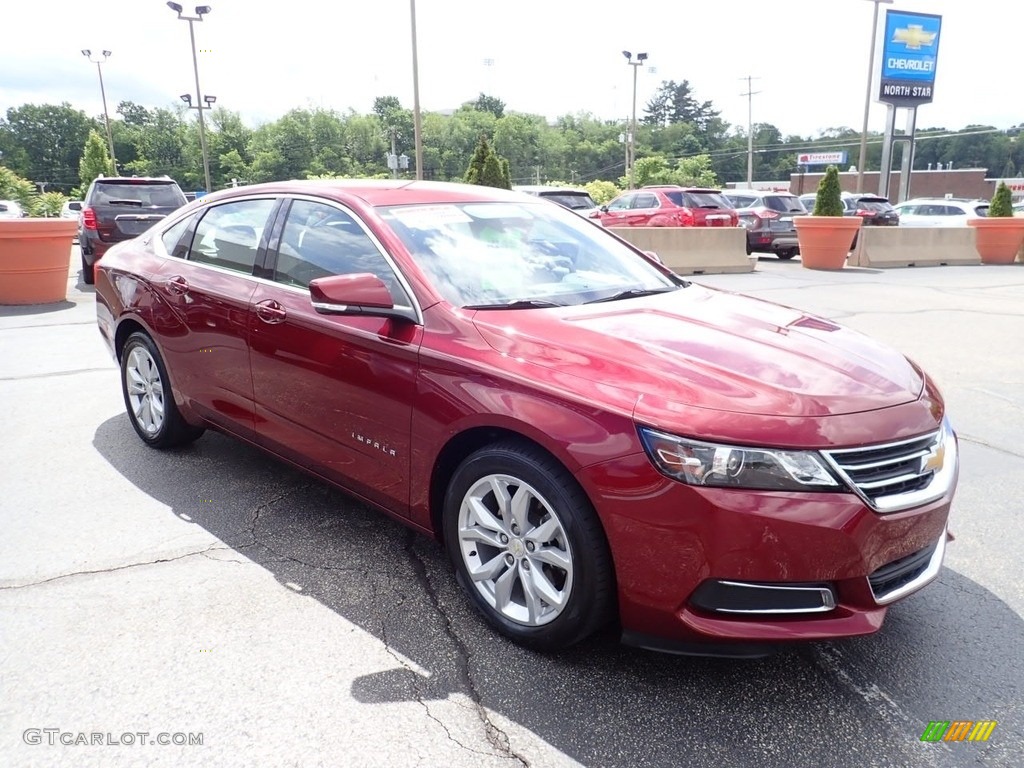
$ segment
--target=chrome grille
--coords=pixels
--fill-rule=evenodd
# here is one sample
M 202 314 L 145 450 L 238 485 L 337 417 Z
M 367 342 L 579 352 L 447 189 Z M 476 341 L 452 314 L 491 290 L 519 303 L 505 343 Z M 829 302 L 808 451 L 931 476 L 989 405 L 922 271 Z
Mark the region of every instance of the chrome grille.
M 931 434 L 896 442 L 850 449 L 827 451 L 823 453 L 838 474 L 871 506 L 879 512 L 890 512 L 926 503 L 942 497 L 952 486 L 955 479 L 957 458 L 956 441 L 951 429 L 944 423 L 943 428 Z

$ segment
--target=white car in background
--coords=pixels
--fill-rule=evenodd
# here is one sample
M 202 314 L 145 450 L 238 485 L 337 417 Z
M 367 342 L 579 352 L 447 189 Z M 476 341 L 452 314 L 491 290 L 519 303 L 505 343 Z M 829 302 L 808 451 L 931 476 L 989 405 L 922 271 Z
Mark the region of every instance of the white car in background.
M 25 213 L 18 202 L 10 200 L 0 200 L 0 219 L 12 219 L 25 217 Z
M 923 227 L 948 227 L 967 226 L 967 220 L 986 217 L 990 203 L 984 200 L 971 200 L 959 198 L 917 198 L 900 203 L 894 207 L 899 213 L 900 226 Z

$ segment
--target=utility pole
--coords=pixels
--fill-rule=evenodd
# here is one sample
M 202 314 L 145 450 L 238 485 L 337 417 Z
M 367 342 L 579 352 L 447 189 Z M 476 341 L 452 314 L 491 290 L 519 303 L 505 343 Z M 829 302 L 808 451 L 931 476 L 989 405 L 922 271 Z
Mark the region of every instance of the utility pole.
M 392 127 L 390 131 L 391 141 L 391 155 L 393 158 L 397 158 L 397 139 L 396 135 L 397 133 L 396 128 Z M 393 164 L 392 171 L 392 177 L 396 179 L 399 177 L 397 162 Z
M 739 95 L 748 97 L 748 146 L 747 169 L 747 184 L 748 188 L 752 188 L 753 176 L 753 132 L 752 109 L 752 96 L 761 93 L 760 91 L 754 92 L 752 89 L 752 80 L 758 78 L 748 75 L 740 80 L 747 81 L 747 92 Z
M 414 127 L 414 141 L 416 168 L 416 180 L 424 179 L 422 133 L 422 124 L 419 91 L 417 40 L 416 19 L 416 5 L 415 0 L 410 1 L 411 40 L 413 87 L 414 103 L 413 107 Z

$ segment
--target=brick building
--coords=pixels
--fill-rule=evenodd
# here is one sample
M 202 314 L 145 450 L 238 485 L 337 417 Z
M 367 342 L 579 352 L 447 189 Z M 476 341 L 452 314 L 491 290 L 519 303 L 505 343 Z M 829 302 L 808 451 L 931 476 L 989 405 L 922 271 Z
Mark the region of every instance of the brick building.
M 1006 179 L 986 178 L 986 169 L 969 168 L 965 169 L 914 170 L 911 176 L 910 197 L 943 197 L 948 196 L 976 199 L 991 199 L 1000 180 L 1005 181 L 1010 187 L 1015 200 L 1024 199 L 1024 178 Z M 793 194 L 800 194 L 815 192 L 824 172 L 790 174 L 789 189 Z M 840 183 L 844 191 L 855 192 L 857 184 L 858 172 L 840 172 Z M 880 172 L 865 172 L 863 189 L 867 192 L 878 193 Z M 893 171 L 890 178 L 890 200 L 896 202 L 898 198 L 901 172 Z

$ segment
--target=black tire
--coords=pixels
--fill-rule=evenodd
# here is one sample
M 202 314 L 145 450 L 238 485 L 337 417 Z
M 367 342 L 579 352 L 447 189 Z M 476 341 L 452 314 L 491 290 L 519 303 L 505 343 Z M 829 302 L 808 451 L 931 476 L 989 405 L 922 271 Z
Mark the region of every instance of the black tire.
M 139 437 L 149 446 L 159 449 L 170 448 L 192 442 L 203 434 L 204 429 L 192 426 L 185 422 L 176 406 L 166 369 L 160 353 L 149 336 L 141 332 L 135 332 L 128 339 L 121 353 L 121 375 L 122 391 L 128 417 Z
M 790 249 L 777 252 L 777 257 L 781 260 L 790 260 L 794 258 L 797 254 L 797 250 L 793 249 Z
M 81 249 L 82 275 L 83 283 L 87 285 L 93 285 L 95 281 L 94 266 L 89 264 L 87 260 L 85 251 Z
M 507 441 L 480 449 L 463 461 L 451 479 L 444 499 L 443 522 L 444 541 L 460 584 L 474 606 L 492 626 L 516 643 L 540 651 L 555 651 L 576 644 L 603 627 L 611 619 L 615 603 L 615 577 L 609 548 L 601 525 L 584 491 L 563 466 L 549 455 L 525 442 Z M 511 499 L 527 500 L 523 528 L 517 525 L 509 503 L 505 516 L 501 514 L 494 483 L 505 489 Z M 478 571 L 501 572 L 494 580 L 471 578 L 470 565 L 479 565 Z M 469 511 L 483 505 L 492 514 L 482 526 L 478 514 Z M 493 536 L 493 541 L 486 542 L 477 535 Z M 473 497 L 474 506 L 464 502 Z

